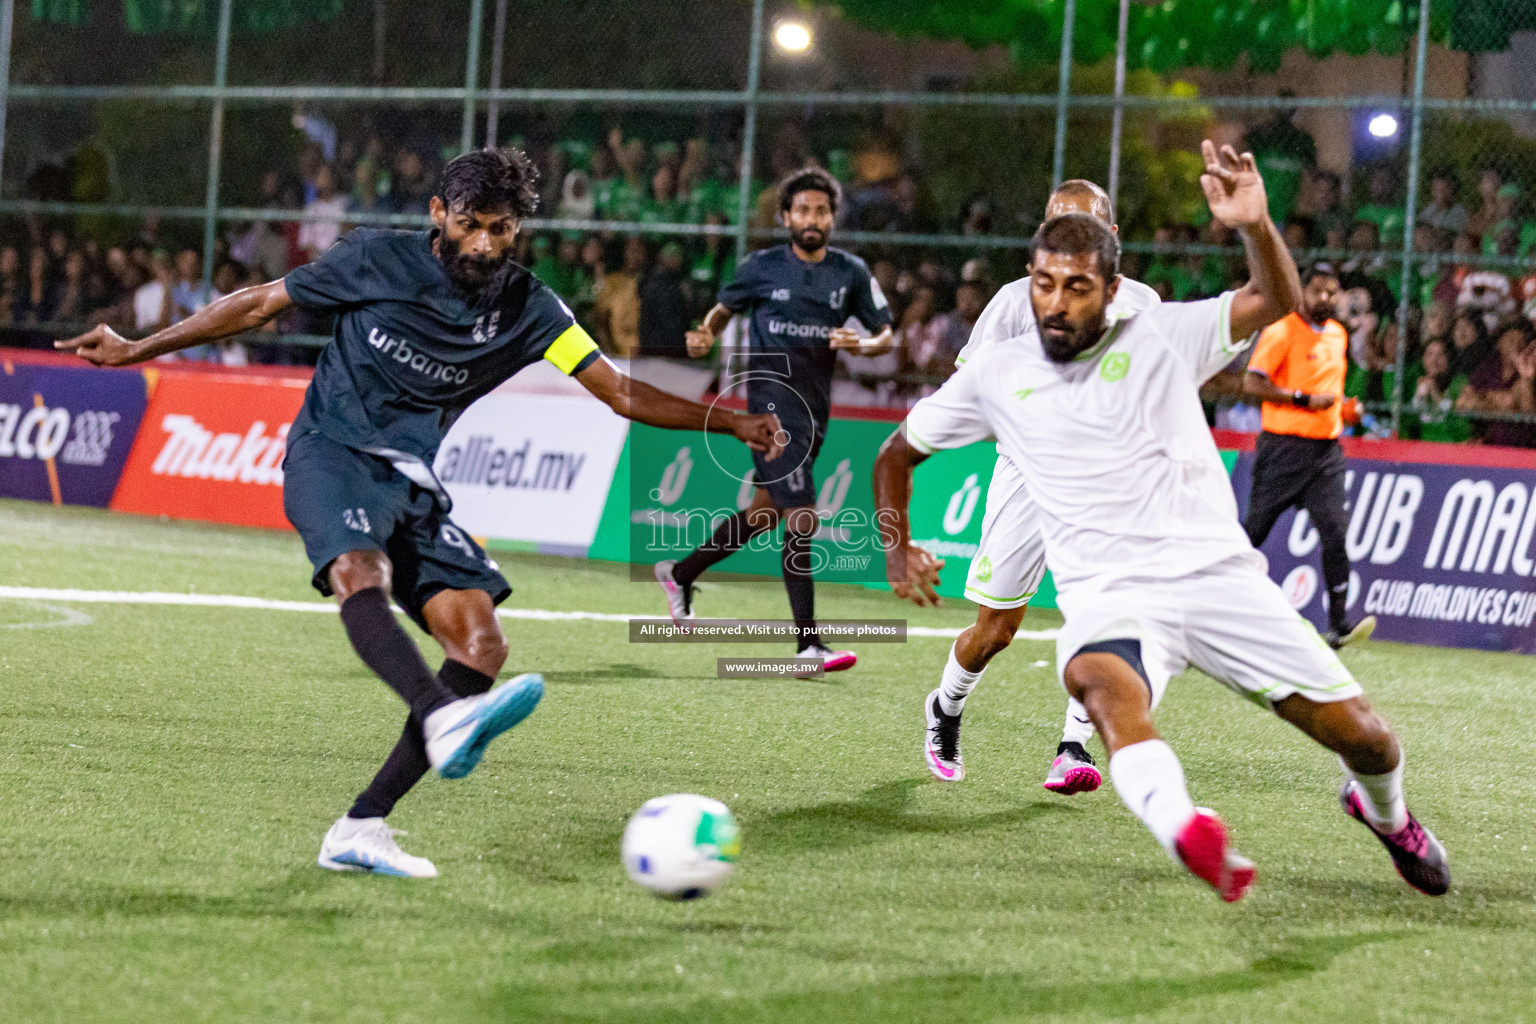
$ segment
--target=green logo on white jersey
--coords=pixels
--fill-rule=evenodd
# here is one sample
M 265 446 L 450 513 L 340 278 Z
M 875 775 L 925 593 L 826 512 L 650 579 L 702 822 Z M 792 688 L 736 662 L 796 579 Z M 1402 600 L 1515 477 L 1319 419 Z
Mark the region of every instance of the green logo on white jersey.
M 1105 381 L 1113 383 L 1121 380 L 1126 376 L 1129 366 L 1129 354 L 1124 352 L 1115 352 L 1106 356 L 1101 363 L 1100 375 Z
M 976 571 L 976 576 L 979 581 L 984 583 L 990 581 L 992 574 L 992 566 L 990 560 L 987 556 L 983 556 L 977 564 Z

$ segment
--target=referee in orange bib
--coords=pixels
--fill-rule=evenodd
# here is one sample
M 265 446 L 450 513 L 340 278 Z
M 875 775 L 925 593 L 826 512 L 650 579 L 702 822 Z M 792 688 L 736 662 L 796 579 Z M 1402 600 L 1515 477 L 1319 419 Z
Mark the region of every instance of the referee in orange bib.
M 1303 273 L 1302 308 L 1263 330 L 1243 380 L 1246 395 L 1262 400 L 1262 431 L 1257 440 L 1253 482 L 1245 528 L 1254 547 L 1261 547 L 1279 517 L 1291 507 L 1307 511 L 1321 538 L 1322 575 L 1328 592 L 1329 631 L 1323 637 L 1333 649 L 1367 638 L 1375 627 L 1374 615 L 1351 625 L 1345 616 L 1351 570 L 1346 547 L 1347 521 L 1345 483 L 1346 464 L 1338 438 L 1342 431 L 1346 400 L 1342 398 L 1347 368 L 1348 333 L 1333 317 L 1340 288 L 1339 275 L 1330 263 L 1317 263 Z

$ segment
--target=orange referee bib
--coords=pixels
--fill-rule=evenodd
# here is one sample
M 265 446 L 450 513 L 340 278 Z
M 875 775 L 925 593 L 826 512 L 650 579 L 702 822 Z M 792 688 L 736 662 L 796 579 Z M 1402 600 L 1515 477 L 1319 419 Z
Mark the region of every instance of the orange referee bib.
M 1342 431 L 1342 403 L 1347 365 L 1348 334 L 1341 324 L 1330 318 L 1320 330 L 1315 328 L 1296 311 L 1263 330 L 1248 366 L 1250 370 L 1265 373 L 1276 387 L 1289 391 L 1332 394 L 1341 399 L 1325 410 L 1309 410 L 1288 404 L 1264 403 L 1262 409 L 1262 427 L 1267 432 L 1319 439 L 1337 438 Z

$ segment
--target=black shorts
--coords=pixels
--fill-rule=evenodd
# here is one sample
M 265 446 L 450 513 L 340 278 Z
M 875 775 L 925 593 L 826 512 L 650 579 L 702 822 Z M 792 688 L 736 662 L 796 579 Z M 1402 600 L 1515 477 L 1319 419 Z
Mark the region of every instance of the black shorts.
M 753 450 L 754 482 L 769 493 L 775 507 L 780 510 L 817 505 L 817 490 L 813 470 L 816 458 L 826 437 L 827 423 L 786 402 L 775 402 L 773 411 L 779 416 L 782 428 L 788 434 L 784 451 L 772 462 L 767 461 L 764 454 Z
M 1316 439 L 1261 431 L 1256 443 L 1252 486 L 1244 526 L 1255 546 L 1261 546 L 1279 517 L 1292 507 L 1305 508 L 1328 543 L 1336 533 L 1341 540 L 1347 525 L 1345 479 L 1347 465 L 1341 446 L 1336 439 Z
M 432 597 L 442 590 L 485 590 L 498 605 L 510 595 L 511 587 L 481 547 L 443 513 L 433 492 L 414 484 L 385 459 L 347 447 L 313 430 L 289 441 L 284 464 L 284 512 L 301 536 L 314 570 L 312 583 L 324 596 L 332 595 L 327 572 L 332 562 L 343 553 L 370 548 L 384 552 L 392 564 L 393 599 L 422 629 L 428 629 L 421 610 Z

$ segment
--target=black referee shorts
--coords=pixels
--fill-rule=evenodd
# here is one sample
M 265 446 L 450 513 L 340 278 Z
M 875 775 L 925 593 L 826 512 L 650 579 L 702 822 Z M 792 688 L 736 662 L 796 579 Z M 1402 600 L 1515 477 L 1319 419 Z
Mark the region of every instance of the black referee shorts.
M 1292 506 L 1306 509 L 1327 547 L 1335 536 L 1341 546 L 1346 530 L 1345 459 L 1338 439 L 1318 439 L 1265 432 L 1257 438 L 1253 479 L 1245 528 L 1255 548 L 1262 545 L 1279 517 Z

